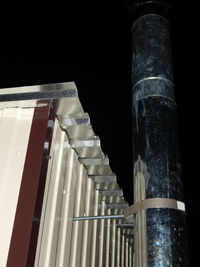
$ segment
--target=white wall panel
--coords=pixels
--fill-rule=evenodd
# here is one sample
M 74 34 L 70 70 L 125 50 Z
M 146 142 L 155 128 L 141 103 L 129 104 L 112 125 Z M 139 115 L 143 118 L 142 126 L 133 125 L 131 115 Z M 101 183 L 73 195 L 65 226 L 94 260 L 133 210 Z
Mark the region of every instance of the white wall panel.
M 0 110 L 0 212 L 1 216 L 0 225 L 0 267 L 5 267 L 7 260 L 12 233 L 18 199 L 23 172 L 26 154 L 29 138 L 32 122 L 34 110 L 33 108 L 27 109 L 11 108 L 7 109 Z

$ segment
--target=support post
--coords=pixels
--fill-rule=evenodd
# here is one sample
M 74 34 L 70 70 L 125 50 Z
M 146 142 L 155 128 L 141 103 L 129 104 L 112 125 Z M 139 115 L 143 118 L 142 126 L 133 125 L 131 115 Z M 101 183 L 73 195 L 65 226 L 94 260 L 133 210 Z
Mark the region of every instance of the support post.
M 140 14 L 134 22 L 132 28 L 132 105 L 133 127 L 134 182 L 134 203 L 148 198 L 169 198 L 184 202 L 183 189 L 181 178 L 181 173 L 179 151 L 177 141 L 176 105 L 174 95 L 171 49 L 169 27 L 169 21 L 162 15 L 158 14 L 159 4 L 154 14 L 152 7 L 150 13 L 146 12 L 147 7 L 142 15 L 141 11 L 145 6 L 145 2 L 154 2 L 155 6 L 157 1 L 131 1 L 135 3 L 134 7 L 140 6 Z M 134 241 L 135 267 L 178 266 L 189 266 L 187 255 L 187 245 L 185 233 L 185 212 L 181 210 L 177 210 L 168 208 L 151 208 L 138 212 L 135 217 L 135 232 Z

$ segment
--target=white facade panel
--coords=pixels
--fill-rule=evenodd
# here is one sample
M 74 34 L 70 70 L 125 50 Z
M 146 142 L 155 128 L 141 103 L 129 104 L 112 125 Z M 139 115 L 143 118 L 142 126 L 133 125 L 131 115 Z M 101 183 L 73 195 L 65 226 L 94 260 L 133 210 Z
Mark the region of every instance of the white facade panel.
M 27 109 L 11 108 L 7 109 L 0 110 L 0 212 L 1 216 L 0 225 L 0 267 L 5 267 L 7 260 L 14 222 L 18 199 L 23 172 L 27 149 L 29 138 L 32 122 L 34 110 L 33 108 Z

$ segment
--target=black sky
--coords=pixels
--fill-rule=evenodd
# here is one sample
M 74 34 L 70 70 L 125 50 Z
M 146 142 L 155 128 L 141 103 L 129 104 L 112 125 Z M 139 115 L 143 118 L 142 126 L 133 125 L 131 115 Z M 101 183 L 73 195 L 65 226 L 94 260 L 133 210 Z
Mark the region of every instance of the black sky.
M 6 87 L 47 83 L 75 81 L 79 91 L 79 96 L 85 111 L 89 113 L 95 133 L 100 136 L 103 150 L 109 157 L 112 169 L 117 174 L 119 183 L 123 188 L 127 201 L 132 202 L 132 155 L 131 132 L 131 40 L 130 31 L 132 20 L 123 0 L 113 1 L 108 0 L 94 1 L 43 1 L 36 0 L 23 3 L 19 1 L 7 1 L 7 6 L 1 6 L 0 27 L 0 64 L 1 68 L 0 79 L 0 88 Z M 183 179 L 185 189 L 186 207 L 188 218 L 188 230 L 190 241 L 191 266 L 197 266 L 199 229 L 199 161 L 199 112 L 200 104 L 198 95 L 200 71 L 199 63 L 200 59 L 199 23 L 198 2 L 186 1 L 177 1 L 176 7 L 171 15 L 172 50 L 173 54 L 174 76 L 178 113 L 179 135 L 182 159 Z

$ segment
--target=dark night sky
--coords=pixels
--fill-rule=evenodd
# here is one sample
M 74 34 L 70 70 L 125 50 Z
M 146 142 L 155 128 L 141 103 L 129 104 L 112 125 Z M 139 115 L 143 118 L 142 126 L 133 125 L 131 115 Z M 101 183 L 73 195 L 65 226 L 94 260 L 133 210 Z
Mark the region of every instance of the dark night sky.
M 120 185 L 123 186 L 127 200 L 132 201 L 131 189 L 132 172 L 131 115 L 131 48 L 130 37 L 131 17 L 123 0 L 115 1 L 106 0 L 96 1 L 65 1 L 65 5 L 62 1 L 42 1 L 36 0 L 23 3 L 19 1 L 11 2 L 6 6 L 1 8 L 0 31 L 1 35 L 0 46 L 0 64 L 1 68 L 0 81 L 0 88 L 6 87 L 47 83 L 74 81 L 79 89 L 79 96 L 85 111 L 89 113 L 95 133 L 100 136 L 103 150 L 109 157 L 112 169 L 117 174 Z M 192 242 L 198 242 L 199 233 L 198 198 L 199 188 L 198 184 L 199 176 L 199 108 L 198 89 L 200 52 L 199 29 L 199 17 L 197 4 L 184 1 L 176 1 L 182 4 L 177 5 L 171 17 L 172 49 L 173 53 L 174 75 L 178 112 L 178 121 L 184 183 L 190 242 L 191 266 L 195 266 L 198 255 L 197 245 Z

